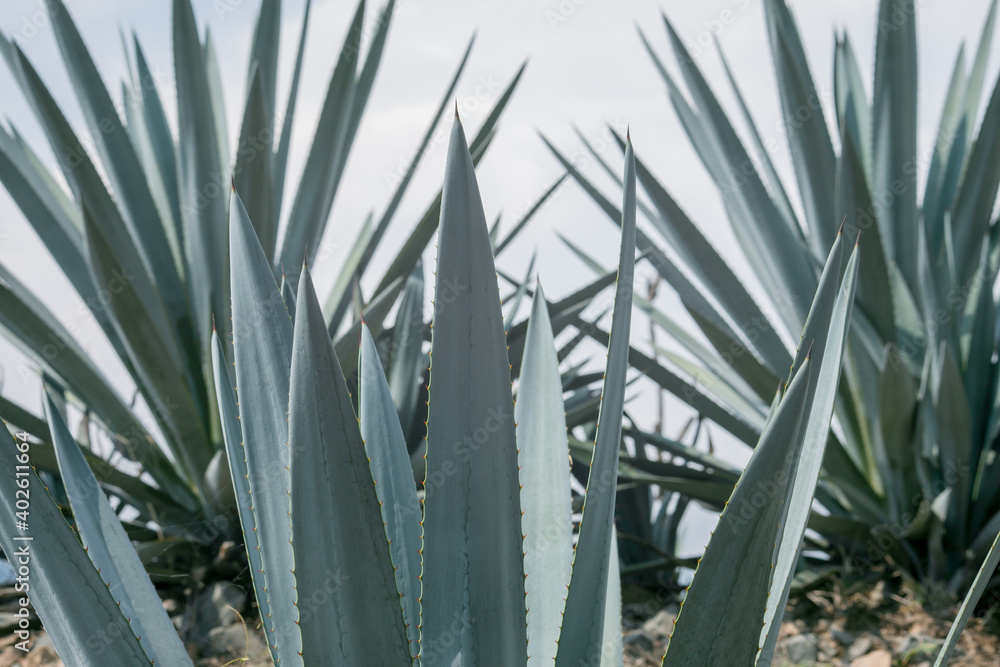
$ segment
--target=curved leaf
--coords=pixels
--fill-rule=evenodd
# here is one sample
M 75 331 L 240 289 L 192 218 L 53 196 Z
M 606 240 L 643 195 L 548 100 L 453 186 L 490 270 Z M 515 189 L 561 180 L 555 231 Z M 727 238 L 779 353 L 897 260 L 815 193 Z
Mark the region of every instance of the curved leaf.
M 61 659 L 67 663 L 84 667 L 130 667 L 136 665 L 151 665 L 132 629 L 97 571 L 38 476 L 30 469 L 30 449 L 14 441 L 4 424 L 0 431 L 0 455 L 6 474 L 0 475 L 0 546 L 13 564 L 31 566 L 30 598 Z M 28 528 L 22 532 L 15 528 L 17 491 L 23 491 L 26 483 L 31 502 Z M 28 563 L 20 563 L 21 558 L 27 559 Z
M 123 527 L 120 519 L 112 508 L 50 395 L 46 392 L 44 403 L 62 478 L 73 512 L 74 520 L 87 554 L 99 572 L 140 641 L 150 661 L 173 665 L 192 665 L 191 661 L 156 591 Z

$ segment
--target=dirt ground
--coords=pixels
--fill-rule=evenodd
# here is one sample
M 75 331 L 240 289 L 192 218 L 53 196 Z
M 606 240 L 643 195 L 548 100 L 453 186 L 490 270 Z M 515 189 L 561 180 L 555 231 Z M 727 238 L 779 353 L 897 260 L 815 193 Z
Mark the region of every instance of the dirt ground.
M 906 588 L 879 583 L 859 589 L 845 589 L 839 584 L 803 594 L 789 606 L 783 625 L 775 667 L 929 667 L 955 615 L 955 605 L 949 600 L 930 600 Z M 246 667 L 264 667 L 271 664 L 260 630 L 235 617 L 228 624 L 211 630 L 211 645 L 190 646 L 197 667 L 221 667 L 231 665 Z M 625 665 L 629 667 L 654 667 L 659 666 L 677 610 L 677 605 L 672 603 L 644 618 L 635 616 L 635 608 L 625 605 Z M 1000 663 L 1000 593 L 992 604 L 981 605 L 979 615 L 970 620 L 958 650 L 950 663 L 951 667 L 997 667 Z M 62 665 L 44 631 L 37 628 L 32 630 L 32 648 L 27 654 L 14 648 L 15 637 L 0 637 L 0 667 L 53 667 Z

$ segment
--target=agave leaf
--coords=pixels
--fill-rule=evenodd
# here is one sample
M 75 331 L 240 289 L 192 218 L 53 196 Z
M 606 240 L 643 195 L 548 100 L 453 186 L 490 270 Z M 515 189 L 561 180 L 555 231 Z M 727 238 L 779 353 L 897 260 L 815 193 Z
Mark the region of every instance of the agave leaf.
M 303 12 L 302 26 L 300 32 L 294 67 L 282 124 L 278 146 L 273 160 L 274 206 L 273 218 L 280 221 L 281 215 L 288 157 L 290 147 L 293 123 L 296 113 L 296 106 L 304 56 L 306 38 L 311 8 L 312 0 L 306 0 Z
M 274 215 L 273 191 L 272 138 L 273 109 L 269 105 L 268 95 L 273 95 L 273 88 L 268 90 L 267 75 L 262 66 L 252 72 L 236 153 L 236 162 L 232 172 L 237 190 L 246 194 L 245 204 L 258 237 L 269 261 L 273 259 L 277 240 L 278 222 Z M 270 5 L 281 5 L 277 0 L 262 4 L 260 21 L 264 19 L 264 9 Z M 260 25 L 255 38 L 260 38 Z
M 786 118 L 794 118 L 796 122 L 788 123 L 786 132 L 809 232 L 808 237 L 814 255 L 822 257 L 835 239 L 837 222 L 832 216 L 835 202 L 832 185 L 836 171 L 836 159 L 821 105 L 819 93 L 813 80 L 795 22 L 784 0 L 767 0 L 764 4 L 768 27 L 771 49 L 783 111 Z M 804 108 L 810 112 L 805 120 L 801 120 L 801 112 Z
M 534 269 L 535 260 L 537 255 L 533 253 L 524 277 L 520 283 L 514 282 L 515 287 L 515 291 L 506 298 L 502 300 L 502 305 L 510 304 L 507 313 L 504 317 L 504 326 L 505 332 L 509 331 L 518 312 L 521 303 L 526 292 L 529 280 Z
M 893 302 L 886 256 L 883 247 L 880 228 L 876 218 L 880 210 L 872 202 L 856 136 L 846 132 L 841 136 L 841 154 L 838 159 L 835 189 L 837 218 L 843 220 L 852 237 L 860 234 L 858 242 L 862 250 L 859 271 L 858 300 L 861 310 L 869 317 L 882 342 L 893 342 L 896 337 Z
M 890 343 L 886 348 L 878 390 L 879 400 L 878 422 L 875 437 L 881 440 L 881 448 L 885 450 L 888 467 L 883 477 L 889 494 L 890 512 L 898 519 L 900 512 L 911 510 L 909 504 L 920 491 L 916 473 L 916 460 L 913 449 L 916 432 L 917 387 L 899 349 Z
M 422 157 L 433 137 L 436 129 L 454 92 L 460 77 L 466 65 L 475 40 L 474 34 L 468 44 L 442 99 L 433 116 L 432 120 L 396 188 L 391 199 L 367 243 L 359 263 L 361 273 L 365 271 L 385 233 L 401 201 Z
M 381 292 L 396 279 L 409 275 L 436 231 L 438 227 L 442 193 L 441 191 L 425 213 L 401 249 L 391 263 L 376 289 L 376 293 Z M 522 65 L 511 81 L 501 94 L 477 133 L 470 146 L 474 167 L 479 164 L 494 135 L 497 123 L 519 82 L 526 65 Z
M 165 229 L 149 188 L 145 173 L 116 109 L 85 44 L 62 0 L 54 0 L 49 12 L 61 53 L 88 126 L 97 129 L 92 135 L 109 179 L 113 184 L 116 200 L 122 203 L 126 221 L 147 263 L 171 321 L 182 337 L 192 337 L 187 302 Z
M 364 221 L 346 257 L 341 265 L 340 271 L 324 305 L 324 314 L 327 320 L 329 330 L 334 334 L 340 327 L 344 313 L 349 302 L 351 293 L 350 286 L 353 280 L 360 275 L 359 266 L 365 249 L 372 238 L 373 233 L 372 222 L 372 214 L 369 214 Z
M 558 189 L 569 175 L 568 173 L 564 173 L 544 192 L 518 221 L 506 236 L 500 241 L 494 244 L 494 256 L 498 257 L 501 253 L 520 233 L 541 208 Z
M 764 615 L 765 639 L 757 664 L 770 665 L 778 633 L 793 579 L 828 441 L 842 367 L 842 361 L 850 329 L 851 317 L 859 272 L 859 250 L 856 245 L 835 298 L 832 302 L 820 291 L 811 308 L 806 330 L 810 346 L 819 352 L 812 363 L 816 372 L 815 384 L 810 384 L 806 392 L 800 444 L 795 445 L 798 463 L 794 464 L 795 471 L 784 499 L 787 504 L 786 517 L 781 526 L 768 597 L 769 603 Z M 820 282 L 822 291 L 827 274 L 839 277 L 840 259 L 833 250 Z M 789 400 L 787 393 L 782 402 Z
M 345 149 L 340 153 L 337 178 L 338 182 L 344 169 L 350 149 L 357 132 L 365 108 L 369 99 L 380 64 L 392 18 L 395 12 L 395 0 L 388 0 L 374 21 L 375 31 L 370 40 L 367 53 L 354 85 L 354 92 L 351 104 L 350 116 L 346 128 Z M 351 57 L 357 60 L 359 52 L 355 52 Z
M 972 328 L 963 366 L 963 379 L 966 395 L 970 406 L 981 406 L 988 405 L 991 398 L 989 385 L 992 375 L 992 360 L 996 320 L 996 305 L 994 301 L 992 288 L 996 278 L 996 267 L 990 266 L 988 257 L 984 256 L 979 273 L 975 279 L 978 284 Z M 972 462 L 977 465 L 981 450 L 984 446 L 988 419 L 988 411 L 974 409 L 971 441 L 973 445 Z
M 942 201 L 942 191 L 946 168 L 960 122 L 965 120 L 965 100 L 966 82 L 963 44 L 958 51 L 945 98 L 945 104 L 942 110 L 926 182 L 922 206 L 927 228 L 928 237 L 932 247 L 939 247 L 943 241 L 944 229 L 944 214 L 947 204 Z M 960 143 L 964 155 L 965 143 L 964 137 Z
M 618 271 L 611 271 L 600 276 L 590 283 L 556 302 L 549 304 L 548 310 L 553 329 L 553 335 L 558 336 L 567 326 L 575 326 L 580 314 L 590 305 L 595 296 L 615 282 Z M 519 377 L 521 370 L 521 362 L 526 339 L 527 321 L 522 321 L 512 327 L 508 332 L 507 337 L 509 353 L 512 360 L 512 377 Z M 533 296 L 532 292 L 528 290 L 528 294 Z
M 335 347 L 339 358 L 343 355 L 344 361 L 341 367 L 348 376 L 356 371 L 357 356 L 353 353 L 360 339 L 362 322 L 368 325 L 374 336 L 378 336 L 382 331 L 384 321 L 395 304 L 397 298 L 406 283 L 400 278 L 392 284 L 388 289 L 378 295 L 362 308 L 359 300 L 359 316 L 354 324 L 335 340 Z
M 522 363 L 523 372 L 519 380 L 515 416 L 520 470 L 523 544 L 527 615 L 527 638 L 530 652 L 529 665 L 551 664 L 556 656 L 567 587 L 570 583 L 572 556 L 572 514 L 567 433 L 563 402 L 563 394 L 551 325 L 542 289 L 539 284 L 533 299 Z
M 989 228 L 993 206 L 1000 188 L 1000 165 L 989 158 L 1000 151 L 1000 79 L 998 77 L 977 136 L 971 150 L 951 216 L 956 269 L 956 284 L 963 285 L 972 278 L 977 267 L 984 238 Z
M 728 264 L 641 162 L 637 160 L 637 171 L 638 177 L 666 224 L 663 229 L 665 238 L 671 246 L 683 252 L 688 264 L 710 289 L 712 294 L 735 322 L 754 327 L 751 323 L 767 321 L 762 312 Z M 777 332 L 770 326 L 754 326 L 758 334 L 754 347 L 773 365 L 785 368 L 789 362 L 788 353 Z
M 82 250 L 83 240 L 80 230 L 82 225 L 79 209 L 73 204 L 27 145 L 20 142 L 18 136 L 11 137 L 0 127 L 0 180 L 3 184 L 55 261 L 77 291 L 117 353 L 127 362 L 127 354 L 95 287 L 86 258 Z
M 118 253 L 125 273 L 136 276 L 136 280 L 142 280 L 143 298 L 146 303 L 162 312 L 163 306 L 158 292 L 152 291 L 148 257 L 144 256 L 125 220 L 82 144 L 36 72 L 19 47 L 13 44 L 11 55 L 17 77 L 29 98 L 67 179 L 73 188 L 79 203 L 85 203 L 93 212 Z M 168 320 L 161 314 L 164 330 Z
M 979 42 L 966 85 L 965 94 L 965 120 L 969 128 L 974 127 L 980 103 L 982 87 L 985 77 L 985 71 L 988 63 L 997 12 L 997 1 L 993 0 L 983 26 Z M 971 130 L 968 136 L 971 137 Z
M 803 422 L 811 387 L 811 365 L 807 360 L 799 369 L 769 422 L 721 517 L 687 592 L 669 641 L 663 661 L 664 667 L 709 664 L 742 665 L 753 664 L 758 648 L 772 574 L 800 458 L 804 433 Z
M 871 135 L 872 131 L 871 112 L 860 70 L 848 35 L 845 31 L 841 40 L 837 40 L 834 61 L 834 94 L 837 106 L 837 117 L 841 136 L 847 129 L 855 136 L 866 178 L 870 179 L 871 171 Z
M 388 379 L 390 390 L 404 435 L 408 435 L 413 431 L 420 387 L 416 380 L 427 367 L 427 358 L 422 349 L 425 329 L 424 314 L 424 296 L 425 282 L 422 262 L 418 262 L 406 283 L 395 320 L 392 346 L 390 350 L 390 369 Z
M 470 663 L 485 659 L 502 664 L 525 664 L 526 650 L 522 536 L 513 406 L 510 390 L 510 372 L 491 247 L 471 157 L 460 122 L 456 119 L 452 131 L 444 181 L 436 283 L 427 445 L 421 610 L 421 658 L 428 664 L 449 664 L 455 659 Z M 492 527 L 485 534 L 478 530 L 483 524 Z
M 294 550 L 294 571 L 298 629 L 301 633 L 301 664 L 372 665 L 407 665 L 410 657 L 386 530 L 396 538 L 393 524 L 384 525 L 379 507 L 391 495 L 378 496 L 351 399 L 307 269 L 303 268 L 298 287 L 288 410 L 288 441 L 290 452 L 291 537 Z M 365 576 L 346 575 L 364 562 Z M 375 478 L 381 488 L 393 487 L 391 480 Z M 409 482 L 409 464 L 403 467 Z
M 159 172 L 163 182 L 164 189 L 169 199 L 171 208 L 171 218 L 175 226 L 174 232 L 179 248 L 184 249 L 183 224 L 180 208 L 175 142 L 168 123 L 155 78 L 150 70 L 145 56 L 137 37 L 133 35 L 138 89 L 137 94 L 138 100 L 143 106 L 142 118 L 159 166 Z
M 788 226 L 801 238 L 802 231 L 782 183 L 771 160 L 769 151 L 766 149 L 733 74 L 716 35 L 713 33 L 713 40 L 720 57 L 729 85 L 738 104 L 739 109 L 753 144 L 753 149 L 761 163 L 763 171 L 762 180 L 783 215 Z
M 421 513 L 404 436 L 374 341 L 367 326 L 362 326 L 361 344 L 359 361 L 358 418 L 384 523 L 402 607 L 410 653 L 415 657 L 418 651 L 420 581 Z
M 365 2 L 360 0 L 349 28 L 328 87 L 312 143 L 292 206 L 279 252 L 275 259 L 277 272 L 281 265 L 297 266 L 308 251 L 310 262 L 314 259 L 328 219 L 339 182 L 340 155 L 348 142 L 347 131 L 354 89 L 356 68 L 363 26 Z
M 212 109 L 212 117 L 215 124 L 221 170 L 220 175 L 220 181 L 225 182 L 230 180 L 231 157 L 228 132 L 227 119 L 223 89 L 221 68 L 209 27 L 206 26 L 204 40 L 201 47 L 208 83 L 208 90 L 210 97 Z
M 167 331 L 155 309 L 149 309 L 141 296 L 146 289 L 152 290 L 152 285 L 141 289 L 144 275 L 138 272 L 132 275 L 122 273 L 121 268 L 127 265 L 120 260 L 95 222 L 89 209 L 84 206 L 87 251 L 95 285 L 101 285 L 115 296 L 107 304 L 120 338 L 124 342 L 142 392 L 159 423 L 164 429 L 181 458 L 180 462 L 190 483 L 200 486 L 201 475 L 214 452 L 205 430 L 206 416 L 195 403 L 193 390 L 198 379 L 184 376 L 181 353 L 173 346 L 174 339 L 161 335 Z
M 288 422 L 287 417 L 293 332 L 292 324 L 267 260 L 254 234 L 252 225 L 238 195 L 233 191 L 230 206 L 230 227 L 233 342 L 243 442 L 256 529 L 252 535 L 245 535 L 248 549 L 260 549 L 263 570 L 252 572 L 257 596 L 266 600 L 271 613 L 261 617 L 275 664 L 302 665 L 299 631 L 295 623 L 295 581 L 291 567 L 293 560 L 288 494 Z
M 173 0 L 173 47 L 177 94 L 179 135 L 177 154 L 178 191 L 183 225 L 193 325 L 204 352 L 209 350 L 212 315 L 218 322 L 227 321 L 229 309 L 228 257 L 225 225 L 226 195 L 226 181 L 218 182 L 225 162 L 220 161 L 219 134 L 215 123 L 205 121 L 216 118 L 211 89 L 197 26 L 190 0 Z
M 217 332 L 213 332 L 212 360 L 217 400 L 219 407 L 223 437 L 237 509 L 244 538 L 248 543 L 246 551 L 252 577 L 258 577 L 263 570 L 261 551 L 250 536 L 256 534 L 256 517 L 254 511 L 242 431 L 239 418 L 239 410 L 235 388 L 235 383 L 228 369 L 223 347 Z M 271 616 L 270 607 L 266 593 L 261 595 L 262 585 L 255 580 L 254 593 L 262 619 Z
M 76 526 L 88 555 L 106 583 L 143 647 L 150 661 L 174 665 L 192 665 L 191 661 L 144 568 L 118 517 L 112 508 L 50 395 L 46 392 L 44 404 L 63 482 L 70 501 Z
M 747 348 L 736 333 L 702 294 L 690 281 L 651 240 L 640 228 L 637 232 L 637 246 L 650 261 L 656 270 L 678 293 L 682 300 L 689 309 L 695 310 L 706 320 L 711 322 L 716 330 L 723 334 L 727 342 L 723 345 L 724 349 L 734 342 L 737 348 L 745 352 Z M 608 200 L 546 139 L 541 137 L 559 161 L 614 222 L 620 220 L 620 211 Z M 572 243 L 564 239 L 568 246 L 588 265 L 595 266 L 592 261 Z M 784 353 L 785 361 L 776 365 L 774 370 L 788 367 L 787 353 Z M 756 326 L 753 330 L 770 329 L 770 327 Z M 748 321 L 746 326 L 751 326 L 754 322 Z
M 749 445 L 753 445 L 759 437 L 759 432 L 746 416 L 739 414 L 716 402 L 695 386 L 685 381 L 650 357 L 633 347 L 629 350 L 629 364 L 660 386 L 691 406 L 706 418 L 710 419 L 739 439 Z M 609 334 L 593 323 L 577 318 L 576 326 L 601 345 L 607 345 L 609 338 Z
M 763 427 L 767 414 L 766 406 L 762 406 L 749 400 L 733 387 L 730 383 L 717 373 L 669 350 L 656 346 L 655 350 L 692 379 L 693 383 L 715 398 L 717 402 L 727 406 L 739 414 L 755 428 L 759 430 Z
M 112 432 L 114 445 L 129 459 L 139 462 L 161 487 L 190 509 L 194 507 L 194 496 L 142 425 L 71 335 L 34 295 L 1 265 L 0 268 L 0 323 L 37 363 L 53 372 L 89 407 Z
M 68 663 L 85 667 L 122 667 L 151 664 L 142 649 L 136 635 L 70 527 L 38 477 L 30 468 L 30 450 L 13 440 L 5 425 L 0 430 L 0 455 L 9 474 L 0 476 L 0 546 L 14 565 L 23 557 L 31 561 L 31 602 L 47 630 L 60 657 Z M 22 532 L 15 528 L 17 491 L 23 491 L 20 480 L 26 480 L 31 497 L 29 527 Z
M 918 237 L 916 194 L 917 124 L 917 67 L 915 5 L 905 0 L 880 0 L 877 25 L 873 109 L 872 192 L 894 193 L 892 201 L 880 211 L 878 221 L 883 227 L 882 239 L 888 256 L 894 259 L 907 283 L 914 290 L 917 286 L 917 241 Z
M 608 345 L 608 359 L 597 429 L 577 547 L 574 555 L 570 582 L 556 660 L 556 665 L 598 664 L 603 647 L 608 576 L 617 481 L 615 473 L 619 457 L 626 379 L 629 363 L 629 339 L 632 310 L 632 298 L 636 243 L 636 171 L 634 154 L 630 142 L 626 147 L 624 185 L 621 225 L 622 234 L 617 283 L 611 333 Z
M 247 88 L 252 89 L 255 84 L 254 79 L 259 75 L 262 79 L 262 89 L 261 96 L 262 106 L 267 110 L 268 116 L 260 125 L 260 129 L 267 128 L 269 137 L 273 137 L 279 47 L 281 20 L 281 0 L 262 0 L 256 22 L 250 53 Z M 272 212 L 267 211 L 267 217 L 271 218 Z M 269 145 L 268 154 L 273 150 Z
M 998 534 L 974 580 L 972 585 L 961 606 L 958 615 L 952 625 L 934 664 L 934 667 L 946 667 L 949 663 L 950 658 L 958 644 L 959 638 L 989 582 L 1000 561 L 1000 534 Z
M 677 60 L 694 101 L 709 127 L 717 149 L 728 164 L 730 172 L 721 187 L 738 202 L 745 221 L 758 237 L 763 256 L 769 259 L 771 271 L 780 277 L 783 293 L 790 295 L 791 306 L 779 310 L 786 322 L 797 330 L 806 317 L 806 304 L 815 290 L 816 278 L 811 259 L 797 238 L 784 222 L 781 214 L 765 189 L 755 168 L 747 168 L 753 164 L 707 83 L 671 24 L 664 15 L 663 19 Z
M 45 182 L 50 176 L 45 169 L 36 167 L 36 161 L 25 154 L 12 136 L 0 127 L 0 179 L 9 193 L 63 272 L 88 304 L 87 298 L 95 295 L 86 260 L 80 249 L 82 243 L 80 212 L 74 206 L 60 190 L 50 189 Z M 65 201 L 65 205 L 57 199 L 57 192 Z
M 947 539 L 953 548 L 961 549 L 965 542 L 966 522 L 971 485 L 971 430 L 969 406 L 959 368 L 949 348 L 943 342 L 940 348 L 931 386 L 937 426 L 937 439 L 940 450 L 940 468 L 948 477 L 948 486 L 951 490 L 947 521 Z
M 295 294 L 290 284 L 286 279 L 285 275 L 283 274 L 279 289 L 281 293 L 284 304 L 291 320 L 294 321 L 295 317 Z
M 157 157 L 143 117 L 145 110 L 139 97 L 141 89 L 136 88 L 137 84 L 122 82 L 122 97 L 128 132 L 140 161 L 166 237 L 178 273 L 183 281 L 183 245 L 178 241 L 177 232 L 178 226 L 173 217 L 172 201 L 166 190 Z M 189 315 L 186 308 L 184 314 Z
M 612 526 L 611 549 L 609 557 L 606 602 L 604 614 L 604 641 L 601 651 L 600 667 L 623 667 L 622 611 L 621 576 L 619 566 L 618 536 L 616 527 Z

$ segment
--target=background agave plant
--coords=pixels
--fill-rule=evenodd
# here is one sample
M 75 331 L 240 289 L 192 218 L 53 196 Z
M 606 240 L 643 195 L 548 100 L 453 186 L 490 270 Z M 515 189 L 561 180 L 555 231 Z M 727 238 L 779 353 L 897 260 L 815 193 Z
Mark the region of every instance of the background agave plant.
M 276 99 L 281 0 L 262 0 L 250 53 L 238 144 L 229 146 L 217 57 L 210 34 L 200 32 L 189 0 L 173 2 L 173 70 L 177 91 L 177 128 L 171 128 L 156 77 L 136 36 L 125 42 L 129 69 L 117 101 L 102 79 L 66 7 L 58 0 L 47 4 L 55 36 L 89 132 L 76 131 L 19 45 L 4 38 L 0 50 L 45 133 L 61 173 L 54 173 L 14 127 L 0 129 L 0 179 L 80 297 L 134 381 L 138 398 L 129 403 L 34 292 L 0 265 L 0 326 L 40 369 L 60 410 L 65 397 L 85 415 L 78 438 L 104 489 L 114 497 L 136 536 L 150 525 L 189 544 L 210 543 L 238 534 L 218 412 L 211 362 L 212 321 L 229 322 L 229 252 L 225 221 L 231 182 L 243 192 L 266 258 L 275 274 L 316 256 L 381 59 L 394 9 L 391 0 L 377 14 L 367 50 L 360 49 L 367 4 L 358 3 L 333 72 L 301 177 L 286 189 L 288 158 L 311 6 L 307 0 L 287 101 Z M 379 340 L 399 345 L 401 362 L 393 367 L 394 396 L 408 423 L 417 423 L 424 329 L 421 256 L 437 228 L 440 192 L 370 294 L 362 295 L 358 285 L 363 277 L 378 278 L 370 261 L 394 216 L 469 59 L 470 43 L 414 156 L 382 213 L 363 224 L 323 310 L 329 332 L 342 344 L 357 340 L 361 312 L 376 336 L 383 334 L 383 321 L 398 301 L 397 325 Z M 44 420 L 7 398 L 0 398 L 0 408 L 13 424 L 35 437 L 34 463 L 49 474 L 57 498 L 61 495 L 51 432 Z M 481 160 L 521 73 L 504 89 L 471 145 L 474 160 Z M 503 240 L 506 244 L 525 226 L 530 215 Z M 147 409 L 156 424 L 149 427 L 141 417 Z
M 726 80 L 737 102 L 738 132 L 670 22 L 663 18 L 686 92 L 662 62 L 644 33 L 640 34 L 666 86 L 671 103 L 722 198 L 735 237 L 766 297 L 757 301 L 662 184 L 637 160 L 637 174 L 649 203 L 638 204 L 661 240 L 639 233 L 638 242 L 660 276 L 673 287 L 701 335 L 693 334 L 673 315 L 641 301 L 640 306 L 684 351 L 659 350 L 656 359 L 634 352 L 633 364 L 665 389 L 748 445 L 755 443 L 774 386 L 792 359 L 782 337 L 797 337 L 821 274 L 819 262 L 842 229 L 853 238 L 860 232 L 858 302 L 846 350 L 845 371 L 836 402 L 836 425 L 827 447 L 816 497 L 823 511 L 812 518 L 808 549 L 820 549 L 851 568 L 889 564 L 924 582 L 944 582 L 953 593 L 967 588 L 1000 528 L 1000 485 L 997 350 L 997 306 L 994 294 L 1000 251 L 1000 229 L 992 218 L 1000 177 L 995 157 L 1000 139 L 1000 86 L 995 85 L 980 121 L 979 112 L 997 5 L 991 3 L 970 68 L 959 50 L 934 143 L 924 156 L 917 146 L 917 53 L 914 2 L 883 0 L 879 3 L 873 93 L 865 90 L 849 37 L 838 34 L 834 55 L 833 82 L 836 128 L 829 128 L 819 104 L 823 98 L 811 73 L 794 20 L 783 0 L 766 0 L 765 15 L 797 188 L 783 185 L 732 75 Z M 716 507 L 715 490 L 732 482 L 726 465 L 675 443 L 666 450 L 678 465 L 675 491 Z M 613 220 L 616 212 L 600 192 L 553 147 L 555 155 Z M 636 431 L 637 444 L 657 444 L 663 439 Z M 923 164 L 929 164 L 925 180 L 917 182 Z

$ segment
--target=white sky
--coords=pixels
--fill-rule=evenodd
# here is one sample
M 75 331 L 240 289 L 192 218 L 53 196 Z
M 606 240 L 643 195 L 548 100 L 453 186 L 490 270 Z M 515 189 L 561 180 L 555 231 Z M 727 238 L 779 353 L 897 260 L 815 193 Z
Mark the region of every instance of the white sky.
M 478 30 L 477 42 L 457 95 L 467 131 L 472 134 L 523 59 L 531 58 L 525 76 L 500 125 L 500 131 L 478 173 L 488 221 L 502 210 L 505 230 L 562 172 L 537 135 L 541 130 L 570 156 L 581 150 L 571 125 L 595 140 L 607 139 L 605 124 L 630 125 L 636 151 L 739 272 L 747 275 L 715 190 L 693 152 L 668 103 L 664 88 L 637 36 L 635 26 L 640 25 L 672 68 L 659 11 L 663 8 L 688 44 L 707 44 L 711 32 L 717 33 L 764 140 L 779 139 L 783 148 L 773 157 L 788 188 L 792 183 L 790 161 L 779 128 L 779 107 L 760 0 L 649 1 L 569 0 L 482 2 L 399 0 L 380 73 L 335 204 L 325 242 L 333 251 L 313 269 L 321 294 L 333 283 L 339 261 L 368 211 L 380 213 L 393 191 L 386 176 L 397 173 L 415 148 L 472 32 Z M 538 271 L 550 299 L 559 298 L 591 276 L 560 243 L 554 233 L 560 231 L 610 266 L 617 260 L 618 232 L 578 187 L 570 184 L 499 261 L 500 269 L 522 276 L 533 250 L 539 249 Z M 115 97 L 125 67 L 117 28 L 132 27 L 138 32 L 153 70 L 166 74 L 159 84 L 173 115 L 169 0 L 66 0 L 68 6 Z M 921 148 L 930 145 L 953 60 L 961 40 L 974 49 L 989 0 L 918 1 L 919 61 L 919 124 Z M 848 29 L 871 94 L 876 0 L 824 2 L 791 1 L 817 85 L 831 92 L 834 29 Z M 354 3 L 315 0 L 289 170 L 289 184 L 296 183 Z M 34 289 L 64 322 L 74 315 L 76 296 L 5 191 L 0 188 L 0 261 Z M 258 0 L 194 0 L 200 22 L 211 26 L 222 68 L 232 143 L 239 126 L 249 48 Z M 43 10 L 45 0 L 6 0 L 0 4 L 0 29 L 17 39 L 74 122 L 82 119 Z M 441 182 L 446 132 L 426 156 L 375 263 L 382 265 L 395 254 Z M 40 385 L 20 353 L 0 339 L 0 360 L 6 373 L 2 393 L 37 411 Z M 1 65 L 2 114 L 48 159 L 48 147 L 21 94 Z M 285 0 L 279 99 L 283 108 L 304 1 Z M 81 327 L 80 342 L 127 396 L 131 390 L 127 377 L 95 325 Z M 690 47 L 724 105 L 733 108 L 714 49 Z M 748 449 L 727 443 L 719 428 L 712 437 L 734 460 L 745 461 Z M 672 399 L 667 431 L 674 434 L 689 414 Z M 652 418 L 652 399 L 646 391 L 631 408 Z M 984 98 L 992 90 L 1000 48 L 994 48 Z M 584 171 L 618 198 L 595 164 Z M 613 141 L 603 153 L 618 167 L 621 156 Z M 633 340 L 646 339 L 646 325 L 635 321 Z M 677 304 L 668 293 L 659 300 L 668 310 Z M 368 4 L 368 23 L 373 19 L 377 3 Z

